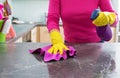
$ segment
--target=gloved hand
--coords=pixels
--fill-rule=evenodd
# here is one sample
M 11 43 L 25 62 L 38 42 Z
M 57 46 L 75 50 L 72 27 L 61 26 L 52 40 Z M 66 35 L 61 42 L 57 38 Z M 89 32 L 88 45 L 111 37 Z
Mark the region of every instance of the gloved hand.
M 99 15 L 98 16 L 92 23 L 96 25 L 97 26 L 104 26 L 108 24 L 112 25 L 115 21 L 116 19 L 116 14 L 112 12 L 99 12 Z
M 52 46 L 48 51 L 48 52 L 53 54 L 57 54 L 58 52 L 62 55 L 64 50 L 68 50 L 67 46 L 63 44 L 65 43 L 64 42 L 60 33 L 58 30 L 52 30 L 50 33 L 51 43 L 52 41 Z

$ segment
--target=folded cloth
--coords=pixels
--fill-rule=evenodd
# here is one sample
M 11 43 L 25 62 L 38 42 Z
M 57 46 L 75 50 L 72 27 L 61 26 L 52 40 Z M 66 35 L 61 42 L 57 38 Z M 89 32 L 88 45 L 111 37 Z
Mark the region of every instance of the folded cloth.
M 42 48 L 39 48 L 35 50 L 29 50 L 30 53 L 41 53 L 39 54 L 45 58 L 42 59 L 46 62 L 54 60 L 57 61 L 61 60 L 63 57 L 63 60 L 65 60 L 69 57 L 73 57 L 76 53 L 76 51 L 72 46 L 68 46 L 69 50 L 65 51 L 64 51 L 62 55 L 59 54 L 59 52 L 56 54 L 50 54 L 48 51 L 51 46 L 52 45 L 49 45 Z

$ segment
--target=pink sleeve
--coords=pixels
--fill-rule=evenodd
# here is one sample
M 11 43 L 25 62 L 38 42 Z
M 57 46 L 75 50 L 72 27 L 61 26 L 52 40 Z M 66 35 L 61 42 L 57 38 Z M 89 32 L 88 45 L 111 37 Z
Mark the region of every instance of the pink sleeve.
M 112 27 L 116 27 L 117 24 L 119 20 L 118 18 L 118 14 L 117 17 L 115 21 L 111 26 Z
M 100 1 L 99 4 L 101 11 L 114 12 L 116 15 L 117 16 L 115 22 L 110 26 L 115 27 L 117 25 L 119 18 L 118 20 L 118 16 L 117 11 L 116 13 L 112 5 L 111 0 L 98 0 Z
M 47 27 L 49 32 L 53 29 L 58 29 L 59 31 L 59 24 L 60 10 L 60 2 L 59 1 L 61 0 L 49 0 L 48 14 L 47 19 Z

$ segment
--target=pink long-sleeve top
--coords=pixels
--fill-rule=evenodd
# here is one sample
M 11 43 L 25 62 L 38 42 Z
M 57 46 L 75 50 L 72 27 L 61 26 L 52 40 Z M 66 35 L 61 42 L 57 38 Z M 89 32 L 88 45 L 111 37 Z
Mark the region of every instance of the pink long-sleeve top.
M 49 7 L 48 12 L 47 27 L 49 32 L 53 29 L 58 29 L 59 31 L 59 21 L 60 17 L 62 19 L 64 32 L 65 40 L 68 42 L 75 42 L 84 43 L 97 42 L 101 41 L 96 32 L 96 26 L 92 24 L 92 20 L 90 18 L 91 14 L 95 9 L 100 8 L 101 11 L 114 12 L 115 12 L 115 11 L 112 6 L 110 0 L 49 0 Z

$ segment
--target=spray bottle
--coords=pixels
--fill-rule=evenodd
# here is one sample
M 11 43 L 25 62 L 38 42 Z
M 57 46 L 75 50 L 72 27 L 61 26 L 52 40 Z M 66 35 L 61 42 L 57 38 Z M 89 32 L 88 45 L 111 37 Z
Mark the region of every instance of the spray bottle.
M 112 37 L 112 30 L 111 32 L 110 24 L 108 24 L 104 26 L 96 26 L 96 31 L 98 35 L 101 39 L 101 41 L 109 41 Z M 90 19 L 93 20 L 95 20 L 99 15 L 100 10 L 99 9 L 95 9 L 92 14 Z M 104 21 L 104 20 L 103 19 L 103 21 Z
M 2 42 L 6 42 L 6 36 L 9 31 L 11 23 L 10 19 L 6 18 L 2 18 L 4 19 L 0 20 L 0 44 Z
M 3 4 L 0 4 L 0 43 L 6 42 L 6 36 L 9 31 L 11 22 L 9 18 L 5 18 L 3 14 L 3 10 L 4 6 Z

